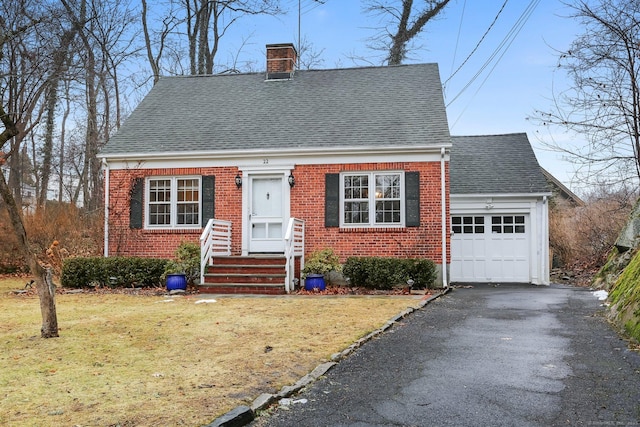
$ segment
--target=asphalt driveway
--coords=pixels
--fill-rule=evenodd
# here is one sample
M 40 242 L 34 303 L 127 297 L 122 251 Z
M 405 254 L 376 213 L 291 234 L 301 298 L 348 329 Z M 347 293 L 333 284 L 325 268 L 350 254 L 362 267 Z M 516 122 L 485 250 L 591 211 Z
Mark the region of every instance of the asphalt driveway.
M 537 287 L 529 285 L 477 285 L 471 288 L 457 288 L 409 316 L 384 334 L 363 346 L 293 398 L 293 403 L 255 419 L 253 426 L 597 426 L 640 425 L 640 354 L 632 351 L 604 319 L 602 304 L 589 290 L 563 286 Z

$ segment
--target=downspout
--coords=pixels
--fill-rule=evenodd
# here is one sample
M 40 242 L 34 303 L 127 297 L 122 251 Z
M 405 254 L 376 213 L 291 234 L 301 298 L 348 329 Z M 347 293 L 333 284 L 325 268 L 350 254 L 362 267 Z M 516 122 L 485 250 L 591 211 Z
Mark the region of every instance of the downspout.
M 108 248 L 109 244 L 109 220 L 108 216 L 109 212 L 109 181 L 110 175 L 109 166 L 105 157 L 104 159 L 103 157 L 102 164 L 104 176 L 104 191 L 105 195 L 104 206 L 104 257 L 109 257 L 109 252 Z
M 448 224 L 446 212 L 446 185 L 445 162 L 445 149 L 443 146 L 441 149 L 441 218 L 442 224 L 441 228 L 442 230 L 441 241 L 442 249 L 441 247 L 442 255 L 442 284 L 443 288 L 448 288 L 447 265 L 447 242 Z
M 542 242 L 542 253 L 543 259 L 542 261 L 541 284 L 546 285 L 550 285 L 549 274 L 550 270 L 549 235 L 548 231 L 549 227 L 549 213 L 548 198 L 545 194 L 543 197 L 543 222 L 542 227 L 544 238 Z M 547 229 L 547 232 L 543 231 Z

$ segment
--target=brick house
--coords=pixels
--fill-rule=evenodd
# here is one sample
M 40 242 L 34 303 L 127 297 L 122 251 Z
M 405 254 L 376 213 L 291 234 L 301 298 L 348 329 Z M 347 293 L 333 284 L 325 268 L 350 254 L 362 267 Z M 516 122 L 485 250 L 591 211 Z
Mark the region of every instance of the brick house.
M 305 256 L 317 249 L 332 247 L 343 261 L 349 256 L 382 256 L 431 258 L 438 266 L 440 285 L 447 286 L 451 252 L 449 174 L 451 143 L 437 64 L 429 64 L 325 70 L 295 71 L 296 53 L 292 44 L 267 45 L 267 73 L 256 73 L 162 78 L 100 153 L 105 170 L 105 255 L 170 257 L 181 241 L 214 241 L 203 254 L 204 263 L 221 264 L 223 259 L 256 256 L 246 263 L 253 265 L 270 253 L 285 259 L 286 277 L 276 285 L 278 292 L 291 289 Z M 238 283 L 233 287 L 227 278 L 216 291 L 252 291 Z M 276 290 L 264 286 L 256 291 L 271 292 Z

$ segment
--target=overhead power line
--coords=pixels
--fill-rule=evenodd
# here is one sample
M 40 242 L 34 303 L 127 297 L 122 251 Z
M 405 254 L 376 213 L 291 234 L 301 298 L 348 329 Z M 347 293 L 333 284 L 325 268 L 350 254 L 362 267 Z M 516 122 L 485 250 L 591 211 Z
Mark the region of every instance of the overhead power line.
M 494 51 L 464 87 L 459 91 L 457 95 L 446 104 L 447 107 L 457 100 L 486 69 L 495 60 L 488 73 L 476 92 L 476 94 L 486 81 L 505 54 L 530 17 L 533 12 L 540 2 L 540 0 L 531 0 L 531 1 Z M 451 77 L 446 80 L 449 81 Z
M 468 61 L 471 57 L 477 50 L 497 21 L 500 15 L 508 2 L 508 0 L 505 1 L 493 20 L 474 48 L 472 50 L 466 58 L 460 65 L 447 79 L 443 84 L 444 85 L 454 77 L 462 68 Z

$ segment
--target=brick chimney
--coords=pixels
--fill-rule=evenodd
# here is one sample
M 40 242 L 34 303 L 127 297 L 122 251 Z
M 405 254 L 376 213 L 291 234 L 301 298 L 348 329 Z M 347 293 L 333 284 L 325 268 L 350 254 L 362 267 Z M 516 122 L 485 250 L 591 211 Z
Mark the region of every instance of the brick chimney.
M 280 80 L 293 78 L 293 76 L 297 62 L 297 51 L 292 43 L 285 43 L 283 44 L 272 44 L 266 45 L 267 59 L 267 80 Z

